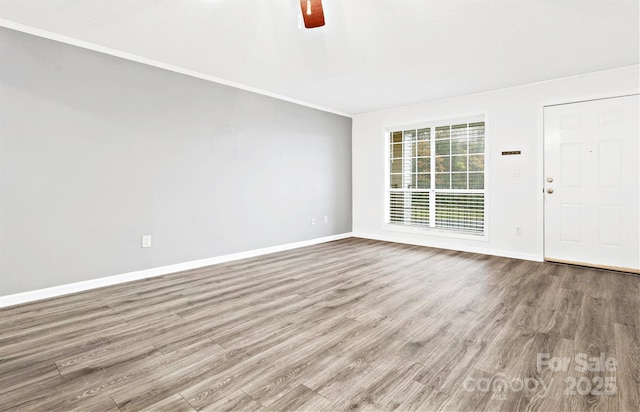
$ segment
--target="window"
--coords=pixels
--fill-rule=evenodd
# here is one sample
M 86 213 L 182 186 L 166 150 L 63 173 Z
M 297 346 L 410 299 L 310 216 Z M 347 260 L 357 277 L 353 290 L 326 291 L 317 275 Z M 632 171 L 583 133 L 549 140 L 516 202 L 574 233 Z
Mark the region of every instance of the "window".
M 407 128 L 389 131 L 389 165 L 387 199 L 387 223 L 395 225 L 435 228 L 483 236 L 485 227 L 485 121 L 474 121 L 451 124 L 434 123 L 422 128 Z

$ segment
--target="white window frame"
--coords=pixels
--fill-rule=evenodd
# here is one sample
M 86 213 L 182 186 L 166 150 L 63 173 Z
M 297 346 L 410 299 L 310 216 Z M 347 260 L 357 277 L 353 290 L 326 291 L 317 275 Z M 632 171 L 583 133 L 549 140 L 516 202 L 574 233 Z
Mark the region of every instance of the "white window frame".
M 415 234 L 440 236 L 453 238 L 488 241 L 489 237 L 489 160 L 489 137 L 488 115 L 484 113 L 477 113 L 416 123 L 401 124 L 384 127 L 384 150 L 384 216 L 383 229 L 385 230 Z M 390 163 L 391 158 L 390 147 L 391 133 L 406 130 L 431 128 L 431 175 L 434 176 L 435 165 L 435 142 L 434 138 L 435 128 L 443 126 L 450 126 L 458 124 L 484 122 L 485 133 L 484 138 L 484 189 L 476 191 L 484 194 L 484 224 L 482 233 L 471 233 L 458 230 L 434 227 L 435 213 L 430 213 L 430 226 L 419 226 L 391 223 L 390 210 L 390 174 Z M 471 190 L 437 189 L 431 184 L 428 190 L 429 194 L 430 210 L 435 212 L 436 191 L 440 193 L 471 193 Z M 430 180 L 434 183 L 434 177 Z

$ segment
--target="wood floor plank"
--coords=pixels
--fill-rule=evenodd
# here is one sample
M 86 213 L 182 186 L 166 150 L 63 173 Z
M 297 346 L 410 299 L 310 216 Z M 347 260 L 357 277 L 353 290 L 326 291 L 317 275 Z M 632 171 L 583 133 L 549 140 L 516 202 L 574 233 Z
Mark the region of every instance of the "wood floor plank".
M 622 299 L 616 298 L 611 302 L 613 305 L 613 319 L 615 323 L 631 327 L 637 330 L 640 330 L 640 301 L 636 300 Z
M 145 383 L 154 380 L 156 375 L 171 374 L 174 370 L 182 368 L 187 365 L 205 360 L 213 353 L 222 353 L 224 349 L 210 341 L 204 341 L 162 356 L 151 356 L 147 358 L 141 358 L 127 363 L 111 365 L 102 370 L 82 374 L 83 379 L 67 379 L 69 375 L 65 375 L 66 380 L 58 385 L 55 392 L 40 403 L 33 404 L 39 408 L 51 410 L 63 410 L 75 404 L 83 404 L 92 403 L 94 398 L 99 398 L 117 393 L 128 392 L 139 386 L 141 381 Z
M 257 411 L 263 409 L 263 406 L 257 402 L 250 396 L 241 390 L 239 390 L 227 396 L 198 410 L 208 412 L 230 412 L 234 411 L 249 412 Z
M 447 332 L 451 329 L 453 325 L 452 321 L 447 321 L 446 319 L 430 317 L 425 317 L 423 322 L 417 327 L 421 328 L 399 350 L 398 356 L 418 362 L 423 362 L 430 358 L 434 352 L 439 351 L 442 347 L 442 342 L 448 337 Z
M 528 352 L 533 342 L 535 334 L 532 328 L 532 315 L 536 309 L 526 305 L 518 305 L 512 316 L 488 346 L 474 367 L 490 374 L 501 373 L 508 378 L 517 378 L 523 365 L 522 360 L 523 356 Z
M 64 375 L 87 369 L 98 369 L 120 364 L 133 362 L 137 359 L 146 358 L 152 356 L 161 356 L 161 353 L 154 347 L 150 345 L 131 345 L 129 342 L 125 341 L 112 345 L 105 346 L 70 357 L 56 361 L 55 364 L 60 374 Z
M 633 301 L 637 301 L 637 298 L 640 294 L 640 285 L 638 281 L 638 275 L 619 273 L 610 273 L 608 277 L 609 282 L 610 280 L 611 296 L 613 300 Z
M 561 337 L 557 335 L 551 335 L 543 333 L 535 333 L 534 338 L 526 353 L 522 353 L 522 368 L 516 376 L 505 380 L 508 385 L 502 393 L 496 391 L 484 410 L 498 410 L 506 412 L 516 410 L 561 410 L 563 405 L 562 401 L 565 375 L 542 365 L 538 369 L 538 354 L 549 354 L 549 358 L 554 357 L 571 357 L 573 352 L 573 341 Z M 494 375 L 497 380 L 500 375 Z
M 375 368 L 380 358 L 394 356 L 407 339 L 416 333 L 418 327 L 427 321 L 426 317 L 418 313 L 408 315 L 405 319 L 391 318 L 375 318 L 368 320 L 374 327 L 370 329 L 369 333 L 365 333 L 357 343 L 358 350 L 344 351 L 334 360 L 330 366 L 308 377 L 304 381 L 305 385 L 311 388 L 328 399 L 334 401 L 340 397 Z
M 11 372 L 3 371 L 0 367 L 0 397 L 3 394 L 26 385 L 33 384 L 39 381 L 54 377 L 58 377 L 59 373 L 55 363 L 51 361 L 43 361 L 43 362 L 18 364 Z
M 574 346 L 576 350 L 594 356 L 599 356 L 601 352 L 611 353 L 615 353 L 614 327 L 613 320 L 613 306 L 610 301 L 603 298 L 598 298 L 587 295 L 583 297 L 578 319 Z
M 532 321 L 534 330 L 538 332 L 546 333 L 560 336 L 567 339 L 574 339 L 578 323 L 576 320 L 578 319 L 584 293 L 583 292 L 559 287 L 547 293 L 540 299 L 540 303 L 534 313 Z
M 264 406 L 270 406 L 273 400 L 299 383 L 305 382 L 309 376 L 314 376 L 329 368 L 336 363 L 347 347 L 362 347 L 366 341 L 374 340 L 377 330 L 376 324 L 364 323 L 359 322 L 348 331 L 331 336 L 324 336 L 320 339 L 310 340 L 303 352 L 298 350 L 296 356 L 300 360 L 296 362 L 279 362 L 277 368 L 262 379 L 258 379 L 248 385 L 243 386 L 243 390 L 249 394 Z M 319 393 L 324 396 L 324 392 L 320 389 Z
M 437 411 L 441 409 L 448 400 L 449 395 L 445 394 L 416 381 L 410 382 L 396 393 L 396 400 L 388 403 L 389 410 L 398 411 Z
M 190 405 L 179 394 L 175 394 L 168 397 L 150 405 L 146 405 L 145 409 L 151 411 L 161 411 L 184 412 L 195 412 L 196 410 Z
M 636 411 L 640 410 L 640 330 L 635 328 L 623 325 L 614 324 L 616 351 L 616 357 L 617 367 L 614 376 L 616 381 L 617 389 L 618 406 L 621 411 Z
M 112 398 L 108 397 L 103 397 L 105 398 L 96 399 L 90 404 L 83 403 L 78 405 L 74 407 L 66 408 L 67 411 L 90 412 L 94 411 L 97 412 L 120 412 L 120 410 L 115 403 Z
M 337 314 L 337 316 L 320 322 L 316 326 L 299 335 L 296 339 L 282 342 L 253 356 L 246 361 L 227 371 L 223 371 L 200 382 L 181 392 L 190 404 L 199 409 L 211 404 L 225 397 L 225 393 L 234 392 L 240 389 L 253 396 L 247 389 L 262 393 L 263 397 L 276 394 L 293 378 L 298 377 L 301 370 L 306 370 L 310 360 L 317 353 L 323 353 L 343 342 L 344 337 L 353 333 L 353 329 L 361 327 L 356 321 Z
M 511 314 L 507 310 L 505 306 L 500 303 L 496 303 L 491 308 L 481 312 L 469 322 L 461 325 L 455 325 L 445 337 L 447 344 L 439 349 L 434 351 L 422 361 L 424 366 L 416 378 L 417 381 L 448 395 L 453 394 L 463 383 L 464 378 L 485 354 L 485 350 L 499 332 L 505 325 Z
M 208 376 L 224 371 L 248 356 L 244 353 L 239 351 L 225 351 L 221 353 L 217 349 L 213 349 L 206 357 L 176 364 L 169 370 L 165 370 L 162 376 L 156 374 L 153 380 L 142 382 L 126 391 L 122 390 L 114 394 L 113 398 L 121 411 L 133 411 L 151 408 L 153 404 L 162 401 L 174 394 L 180 393 L 185 389 L 195 384 Z M 203 356 L 199 351 L 197 357 Z M 193 406 L 188 400 L 189 404 Z
M 531 384 L 529 393 L 521 393 L 518 404 L 529 410 L 538 410 L 542 411 L 553 410 L 563 410 L 565 405 L 565 398 L 566 381 L 575 365 L 572 360 L 573 352 L 573 340 L 552 334 L 537 334 L 528 359 L 522 374 L 523 379 L 527 378 L 537 380 L 537 384 Z M 545 364 L 542 360 L 548 361 L 555 359 L 567 360 L 565 368 L 559 367 L 557 363 Z M 538 354 L 540 354 L 540 364 L 538 365 Z
M 314 391 L 303 385 L 299 385 L 276 401 L 267 409 L 277 411 L 294 411 L 298 410 L 305 411 L 313 411 L 326 410 L 331 406 L 331 402 L 321 396 Z
M 12 374 L 22 369 L 39 363 L 48 362 L 52 363 L 59 358 L 66 357 L 89 351 L 113 341 L 115 336 L 120 337 L 123 332 L 129 325 L 122 321 L 113 323 L 107 322 L 103 325 L 90 325 L 67 335 L 63 334 L 51 336 L 47 339 L 39 335 L 32 338 L 27 338 L 23 341 L 15 344 L 10 348 L 0 348 L 0 375 Z
M 59 376 L 55 386 L 55 390 L 43 397 L 33 398 L 25 405 L 31 410 L 63 410 L 79 408 L 83 405 L 88 405 L 107 397 L 114 398 L 116 394 L 130 393 L 145 385 L 156 380 L 158 376 L 171 375 L 172 370 L 165 370 L 162 366 L 169 364 L 178 370 L 184 363 L 188 364 L 206 359 L 203 355 L 209 354 L 206 349 L 201 347 L 201 351 L 194 356 L 180 356 L 167 360 L 158 357 L 152 362 L 147 359 L 136 359 L 133 363 L 113 365 L 107 370 L 78 371 L 78 373 Z M 210 342 L 209 348 L 220 354 L 222 348 Z M 146 362 L 148 366 L 150 362 L 154 367 L 140 367 Z M 42 389 L 34 386 L 33 390 L 39 391 Z
M 455 411 L 464 410 L 542 411 L 555 410 L 640 410 L 640 337 L 639 333 L 640 277 L 606 271 L 361 239 L 351 238 L 248 259 L 220 264 L 0 309 L 0 410 L 102 410 L 111 411 L 166 410 L 254 411 L 297 410 Z M 596 380 L 615 377 L 618 391 L 609 397 L 580 393 L 565 395 L 566 379 Z M 554 380 L 545 397 L 541 391 L 511 391 L 504 396 L 493 386 L 500 378 L 511 382 L 528 379 Z M 618 360 L 617 371 L 578 371 L 575 357 L 583 353 L 597 357 L 601 352 Z M 537 369 L 536 358 L 539 352 L 570 359 L 566 370 Z M 488 381 L 487 391 L 476 387 Z
M 465 378 L 465 384 L 457 389 L 446 401 L 440 410 L 448 412 L 471 411 L 483 411 L 487 405 L 491 400 L 493 396 L 491 390 L 485 389 L 483 382 L 489 381 L 491 383 L 492 375 L 486 372 L 473 368 Z
M 390 408 L 401 402 L 398 396 L 409 385 L 415 382 L 414 378 L 420 369 L 421 365 L 403 358 L 390 355 L 378 358 L 373 369 L 359 381 L 355 382 L 353 386 L 343 393 L 339 397 L 331 406 L 331 410 L 382 410 Z
M 68 336 L 72 334 L 76 335 L 80 335 L 85 333 L 88 327 L 97 323 L 104 325 L 111 323 L 116 323 L 123 324 L 123 320 L 117 317 L 110 308 L 105 306 L 90 311 L 86 309 L 76 316 L 71 315 L 63 317 L 59 315 L 43 324 L 37 324 L 29 326 L 24 326 L 19 329 L 15 330 L 6 329 L 0 338 L 0 353 L 11 351 L 16 345 L 21 346 L 23 341 L 27 338 L 33 340 L 36 336 L 43 340 L 59 337 L 63 335 Z
M 560 286 L 568 289 L 572 289 L 582 291 L 586 295 L 595 298 L 610 300 L 613 298 L 613 285 L 612 278 L 618 278 L 623 275 L 625 277 L 629 275 L 602 270 L 579 267 L 575 267 L 566 265 L 561 265 L 558 275 L 561 281 Z
M 571 380 L 565 382 L 565 391 L 563 399 L 562 409 L 575 411 L 594 410 L 620 411 L 619 402 L 619 390 L 612 394 L 606 394 L 606 386 L 607 379 L 614 379 L 617 386 L 619 380 L 617 371 L 596 370 L 596 371 L 581 369 L 581 365 L 576 361 L 576 357 L 586 353 L 574 350 L 572 357 L 574 361 L 569 369 L 567 379 Z M 618 359 L 617 353 L 609 352 L 604 356 Z M 604 382 L 601 387 L 600 382 Z

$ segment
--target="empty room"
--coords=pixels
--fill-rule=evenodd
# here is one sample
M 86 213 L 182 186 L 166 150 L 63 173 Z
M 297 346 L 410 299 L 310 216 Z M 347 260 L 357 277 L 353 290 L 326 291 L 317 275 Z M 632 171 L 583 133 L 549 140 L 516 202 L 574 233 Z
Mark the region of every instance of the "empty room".
M 0 411 L 640 411 L 640 3 L 636 0 L 0 0 Z

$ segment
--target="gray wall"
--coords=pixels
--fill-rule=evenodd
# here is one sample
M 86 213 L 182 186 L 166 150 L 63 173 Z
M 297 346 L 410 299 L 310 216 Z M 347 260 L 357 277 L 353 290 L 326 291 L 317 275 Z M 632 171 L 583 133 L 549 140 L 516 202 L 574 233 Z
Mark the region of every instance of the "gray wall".
M 0 29 L 0 296 L 116 274 L 322 237 L 351 231 L 351 119 L 5 29 Z M 153 248 L 143 249 L 139 245 L 143 234 L 153 235 Z M 318 223 L 312 227 L 310 217 L 317 217 Z

